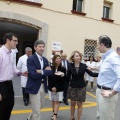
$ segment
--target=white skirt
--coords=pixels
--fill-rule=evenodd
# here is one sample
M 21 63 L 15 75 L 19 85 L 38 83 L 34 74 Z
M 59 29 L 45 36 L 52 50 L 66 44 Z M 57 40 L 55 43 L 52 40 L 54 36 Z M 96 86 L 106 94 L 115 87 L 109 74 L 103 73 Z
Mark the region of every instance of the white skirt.
M 91 77 L 88 73 L 86 76 L 86 81 L 93 82 L 94 81 L 94 77 Z
M 48 91 L 50 100 L 55 101 L 63 101 L 63 91 L 61 92 L 54 92 Z

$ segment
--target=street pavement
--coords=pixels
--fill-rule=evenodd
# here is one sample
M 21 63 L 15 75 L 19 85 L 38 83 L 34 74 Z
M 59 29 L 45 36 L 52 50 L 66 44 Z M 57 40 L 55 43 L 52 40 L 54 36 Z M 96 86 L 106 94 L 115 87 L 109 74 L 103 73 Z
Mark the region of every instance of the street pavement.
M 21 87 L 20 78 L 15 78 L 13 81 L 14 88 L 15 94 L 15 105 L 12 112 L 11 119 L 9 120 L 27 120 L 27 118 L 31 112 L 31 104 L 27 105 L 29 106 L 24 106 L 24 104 L 22 98 L 22 91 Z M 92 92 L 90 92 L 90 85 L 88 85 L 87 90 L 86 102 L 83 105 L 83 111 L 82 115 L 81 120 L 97 120 L 96 117 L 96 98 L 95 94 L 96 84 L 96 80 L 94 86 L 94 91 Z M 42 120 L 51 120 L 52 113 L 51 102 L 49 99 L 48 95 L 46 95 L 46 99 L 44 107 L 41 111 Z M 58 120 L 70 120 L 70 106 L 68 105 L 63 104 L 65 103 L 60 103 L 60 109 L 58 115 Z M 120 93 L 119 96 L 118 102 L 116 107 L 115 120 L 120 120 Z M 77 112 L 78 111 L 76 111 L 75 116 Z M 70 104 L 70 101 L 69 102 Z

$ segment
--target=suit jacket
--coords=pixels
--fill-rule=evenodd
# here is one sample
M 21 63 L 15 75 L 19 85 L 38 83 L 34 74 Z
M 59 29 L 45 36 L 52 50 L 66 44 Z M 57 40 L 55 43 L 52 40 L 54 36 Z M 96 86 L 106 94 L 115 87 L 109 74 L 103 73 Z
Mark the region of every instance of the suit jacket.
M 43 59 L 43 75 L 39 73 L 36 72 L 36 70 L 41 70 L 41 66 L 38 58 L 36 54 L 36 53 L 34 54 L 27 59 L 28 76 L 28 79 L 26 87 L 26 92 L 32 94 L 37 94 L 40 88 L 42 81 L 43 79 L 44 81 L 43 85 L 44 84 L 45 91 L 47 94 L 48 89 L 47 91 L 47 80 L 46 76 L 52 76 L 53 74 L 52 70 L 45 70 L 46 67 L 49 66 L 48 60 L 44 57 L 42 57 Z
M 69 67 L 68 68 L 68 74 L 67 75 L 69 79 L 70 77 L 70 86 L 74 88 L 82 88 L 86 86 L 85 80 L 84 79 L 84 75 L 86 71 L 90 76 L 97 77 L 98 75 L 98 73 L 94 73 L 88 70 L 86 64 L 80 63 L 78 70 L 78 72 L 77 72 L 75 67 L 74 64 L 75 63 L 70 63 Z

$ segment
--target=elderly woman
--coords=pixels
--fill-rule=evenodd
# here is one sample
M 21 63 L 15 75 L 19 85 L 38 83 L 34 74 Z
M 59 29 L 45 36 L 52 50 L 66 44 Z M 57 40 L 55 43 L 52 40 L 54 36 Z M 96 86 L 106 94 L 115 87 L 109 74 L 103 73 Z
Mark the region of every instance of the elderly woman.
M 53 115 L 51 119 L 51 120 L 55 120 L 57 119 L 57 115 L 59 108 L 59 101 L 62 101 L 63 99 L 64 81 L 65 83 L 66 78 L 65 80 L 66 74 L 65 76 L 66 72 L 66 70 L 63 66 L 62 68 L 61 62 L 61 58 L 60 55 L 54 55 L 53 60 L 52 68 L 51 68 L 53 71 L 54 75 L 50 77 L 48 77 L 48 87 L 50 100 L 52 101 Z
M 75 108 L 76 102 L 78 107 L 77 112 L 77 120 L 81 120 L 80 119 L 82 112 L 82 105 L 84 101 L 85 103 L 86 95 L 86 83 L 84 79 L 84 75 L 86 71 L 89 75 L 90 75 L 94 77 L 97 77 L 98 75 L 98 73 L 94 73 L 88 70 L 86 65 L 82 63 L 81 64 L 82 57 L 81 53 L 78 51 L 73 51 L 71 55 L 70 60 L 72 63 L 71 62 L 68 68 L 68 75 L 67 75 L 70 79 L 70 85 L 68 91 L 68 97 L 71 101 L 71 119 L 69 120 L 75 120 L 74 116 L 75 110 Z

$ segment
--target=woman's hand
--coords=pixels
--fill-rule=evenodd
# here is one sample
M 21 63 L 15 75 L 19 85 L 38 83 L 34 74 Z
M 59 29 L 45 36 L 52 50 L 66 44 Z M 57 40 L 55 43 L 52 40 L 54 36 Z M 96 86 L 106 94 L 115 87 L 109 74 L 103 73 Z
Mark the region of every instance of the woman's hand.
M 64 73 L 60 71 L 59 71 L 54 74 L 57 75 L 58 75 L 62 77 L 64 76 Z
M 62 71 L 61 73 L 61 77 L 64 77 L 64 73 Z
M 57 90 L 54 86 L 52 89 L 53 92 L 56 92 Z

